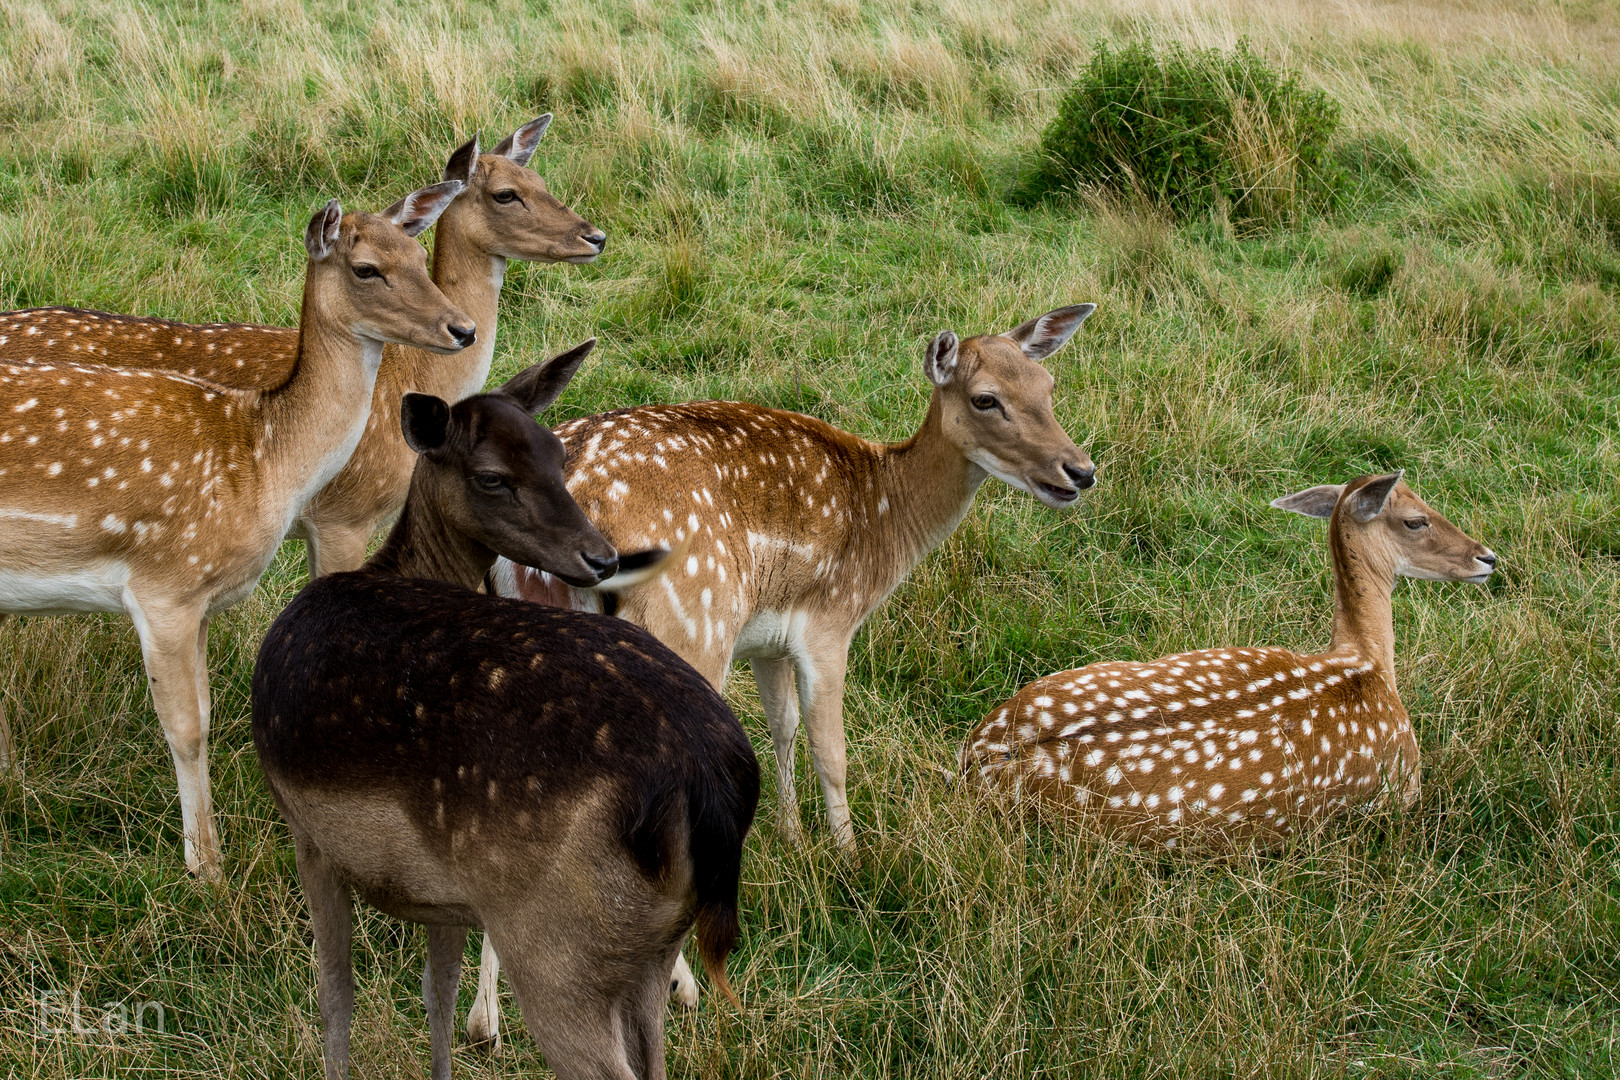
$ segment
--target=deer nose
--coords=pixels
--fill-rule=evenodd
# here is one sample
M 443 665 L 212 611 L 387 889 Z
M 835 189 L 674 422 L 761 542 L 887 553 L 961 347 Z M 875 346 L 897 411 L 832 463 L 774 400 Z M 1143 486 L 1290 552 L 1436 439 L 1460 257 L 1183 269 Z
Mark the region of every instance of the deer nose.
M 1497 563 L 1497 557 L 1494 552 L 1487 550 L 1484 555 L 1476 556 L 1476 561 L 1484 564 L 1494 570 Z
M 597 574 L 599 580 L 606 579 L 618 570 L 619 560 L 616 552 L 606 558 L 601 558 L 582 552 L 580 558 L 591 570 Z
M 587 243 L 596 247 L 598 255 L 604 251 L 607 238 L 604 232 L 598 230 L 594 232 L 584 235 L 583 238 Z
M 476 341 L 476 326 L 459 327 L 453 324 L 447 328 L 450 335 L 455 342 L 458 349 L 468 347 Z
M 1064 463 L 1063 468 L 1064 473 L 1073 481 L 1077 488 L 1084 490 L 1095 484 L 1095 467 L 1090 465 L 1083 467 L 1078 467 Z

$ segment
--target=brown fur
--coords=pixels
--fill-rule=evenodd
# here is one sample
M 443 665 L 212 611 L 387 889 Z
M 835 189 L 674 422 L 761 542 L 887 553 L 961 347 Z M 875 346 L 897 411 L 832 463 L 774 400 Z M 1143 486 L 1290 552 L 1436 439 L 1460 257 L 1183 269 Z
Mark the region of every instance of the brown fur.
M 1333 640 L 1324 654 L 1300 654 L 1277 648 L 1216 649 L 1168 656 L 1148 663 L 1104 662 L 1038 679 L 987 716 L 961 751 L 960 769 L 990 787 L 1047 802 L 1122 836 L 1172 847 L 1185 837 L 1278 837 L 1325 815 L 1393 800 L 1407 806 L 1417 797 L 1420 771 L 1418 746 L 1395 683 L 1391 595 L 1396 575 L 1483 582 L 1493 570 L 1496 557 L 1419 500 L 1396 474 L 1301 492 L 1272 504 L 1313 516 L 1331 515 L 1329 533 L 1336 585 Z
M 462 180 L 467 186 L 438 219 L 433 248 L 432 281 L 478 326 L 478 340 L 452 360 L 407 345 L 391 343 L 385 347 L 365 430 L 346 465 L 300 512 L 289 533 L 307 540 L 311 575 L 359 567 L 372 534 L 396 516 L 404 501 L 415 457 L 400 437 L 400 403 L 403 393 L 416 391 L 455 401 L 479 391 L 488 377 L 494 350 L 498 299 L 507 260 L 590 263 L 604 249 L 606 236 L 551 195 L 541 176 L 525 166 L 551 119 L 548 113 L 521 128 L 490 153 L 479 155 L 477 138 L 455 151 L 445 170 L 445 180 Z M 82 362 L 173 371 L 249 392 L 279 388 L 292 374 L 298 339 L 297 329 L 239 324 L 196 325 L 62 308 L 15 313 L 20 332 L 0 332 L 0 361 Z
M 423 982 L 436 1080 L 448 1078 L 451 1022 L 466 927 L 483 926 L 506 961 L 531 1031 L 559 1077 L 662 1078 L 664 985 L 683 938 L 693 929 L 711 974 L 725 993 L 724 962 L 737 937 L 736 903 L 741 852 L 758 796 L 758 766 L 746 735 L 715 689 L 647 632 L 619 620 L 475 594 L 498 551 L 588 585 L 615 571 L 617 555 L 565 491 L 561 442 L 529 416 L 560 393 L 591 342 L 509 380 L 503 390 L 457 403 L 412 393 L 403 404 L 404 436 L 421 453 L 405 509 L 384 547 L 358 572 L 324 576 L 299 593 L 267 633 L 253 677 L 254 740 L 267 782 L 293 833 L 316 940 L 327 1075 L 346 1075 L 353 999 L 350 960 L 351 894 L 396 917 L 429 924 L 429 956 Z
M 305 242 L 310 249 L 294 373 L 274 391 L 243 391 L 169 373 L 70 363 L 6 364 L 0 371 L 0 611 L 38 614 L 124 610 L 135 620 L 156 705 L 179 774 L 188 866 L 204 876 L 217 873 L 218 853 L 207 780 L 206 751 L 209 711 L 205 647 L 208 618 L 250 593 L 300 507 L 344 464 L 364 425 L 383 342 L 392 340 L 450 353 L 472 340 L 472 323 L 429 281 L 424 250 L 412 239 L 454 195 L 460 184 L 439 184 L 408 197 L 384 214 L 341 214 L 335 201 L 313 219 Z M 0 313 L 0 335 L 28 334 L 32 320 Z M 387 281 L 356 275 L 371 267 Z

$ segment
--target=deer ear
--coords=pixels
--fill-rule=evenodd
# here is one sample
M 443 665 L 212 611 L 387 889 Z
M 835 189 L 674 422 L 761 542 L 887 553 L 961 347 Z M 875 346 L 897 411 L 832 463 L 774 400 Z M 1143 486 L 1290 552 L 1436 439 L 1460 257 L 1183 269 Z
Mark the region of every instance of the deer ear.
M 408 236 L 416 237 L 433 225 L 450 203 L 466 187 L 461 180 L 449 180 L 425 187 L 408 195 L 382 212 L 383 216 L 402 228 Z
M 341 206 L 337 199 L 331 199 L 324 208 L 313 216 L 306 229 L 305 240 L 306 249 L 311 260 L 318 262 L 322 261 L 330 255 L 337 241 L 342 214 Z
M 526 166 L 553 119 L 552 114 L 546 113 L 524 125 L 496 146 L 492 153 L 505 156 L 520 166 Z
M 1054 353 L 1067 342 L 1096 308 L 1096 304 L 1086 303 L 1056 309 L 1024 323 L 1002 335 L 1014 341 L 1030 359 L 1039 361 Z
M 1404 470 L 1398 470 L 1393 473 L 1376 477 L 1360 487 L 1351 495 L 1348 508 L 1354 517 L 1360 522 L 1369 522 L 1378 516 L 1383 510 L 1395 486 L 1402 478 Z
M 1293 494 L 1272 500 L 1270 504 L 1273 508 L 1294 512 L 1306 516 L 1324 519 L 1331 518 L 1334 509 L 1342 493 L 1343 485 L 1318 485 Z
M 924 356 L 924 372 L 935 386 L 942 387 L 950 382 L 956 371 L 958 360 L 958 338 L 954 332 L 947 330 L 941 332 L 926 346 Z
M 453 152 L 445 168 L 443 176 L 443 181 L 457 181 L 469 186 L 477 170 L 479 155 L 479 134 L 475 133 L 474 137 Z
M 514 375 L 496 393 L 508 398 L 531 415 L 537 415 L 551 405 L 561 394 L 573 377 L 584 358 L 594 349 L 597 339 L 593 337 L 565 352 Z
M 417 454 L 425 454 L 443 447 L 447 439 L 450 416 L 450 407 L 444 400 L 432 395 L 410 392 L 403 396 L 401 412 L 401 428 L 407 445 Z

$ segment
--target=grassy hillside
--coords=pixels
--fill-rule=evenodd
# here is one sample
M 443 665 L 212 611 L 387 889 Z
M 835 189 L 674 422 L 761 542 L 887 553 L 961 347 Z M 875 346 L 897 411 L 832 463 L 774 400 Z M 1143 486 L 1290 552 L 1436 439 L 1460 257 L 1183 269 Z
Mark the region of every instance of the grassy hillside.
M 855 642 L 847 710 L 860 867 L 841 862 L 819 828 L 802 851 L 781 841 L 769 790 L 745 863 L 745 940 L 732 965 L 744 1008 L 670 1013 L 672 1075 L 760 1077 L 1610 1077 L 1620 1070 L 1620 9 L 1610 0 L 1309 4 L 1138 0 L 495 3 L 259 0 L 138 5 L 119 0 L 0 0 L 0 309 L 62 302 L 193 320 L 296 321 L 304 222 L 328 196 L 374 210 L 430 179 L 474 128 L 496 138 L 545 109 L 558 114 L 535 162 L 557 191 L 610 234 L 607 257 L 592 267 L 512 267 L 503 299 L 496 377 L 593 333 L 604 341 L 556 411 L 558 418 L 641 402 L 727 396 L 802 410 L 875 438 L 908 434 L 927 406 L 919 354 L 931 333 L 998 331 L 1059 304 L 1095 300 L 1099 312 L 1054 360 L 1060 419 L 1101 464 L 1100 484 L 1065 516 L 991 482 L 958 533 L 915 572 Z M 24 750 L 24 776 L 0 781 L 0 1077 L 319 1077 L 313 958 L 287 835 L 263 789 L 249 742 L 247 688 L 258 638 L 303 580 L 302 549 L 290 543 L 254 597 L 213 625 L 213 767 L 229 884 L 210 888 L 184 878 L 173 776 L 125 618 L 11 619 L 0 628 L 0 689 Z M 1327 640 L 1329 579 L 1323 529 L 1265 504 L 1286 491 L 1400 465 L 1425 499 L 1502 556 L 1488 588 L 1409 581 L 1397 588 L 1398 669 L 1425 755 L 1425 790 L 1416 810 L 1321 832 L 1278 854 L 1210 862 L 1142 854 L 1035 817 L 1012 820 L 937 776 L 972 723 L 1030 677 L 1086 662 L 1245 642 L 1317 647 Z M 1234 224 L 1216 212 L 1175 226 L 1130 201 L 1009 199 L 1063 90 L 1101 39 L 1231 47 L 1242 37 L 1343 104 L 1332 158 L 1352 180 L 1341 206 Z M 421 933 L 368 914 L 360 920 L 355 1058 L 363 1076 L 425 1074 Z M 163 1003 L 166 1033 L 48 1034 L 39 1025 L 77 993 L 88 1026 L 119 1004 Z M 458 1077 L 533 1076 L 542 1066 L 508 996 L 509 1052 L 497 1062 L 458 1049 Z M 762 754 L 770 747 L 751 687 L 736 679 L 731 695 Z

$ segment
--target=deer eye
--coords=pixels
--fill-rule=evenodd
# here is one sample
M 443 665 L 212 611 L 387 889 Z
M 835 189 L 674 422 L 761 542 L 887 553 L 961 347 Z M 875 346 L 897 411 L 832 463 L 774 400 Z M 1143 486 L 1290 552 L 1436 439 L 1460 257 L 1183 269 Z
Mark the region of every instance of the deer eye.
M 997 398 L 993 395 L 986 393 L 982 394 L 974 395 L 971 400 L 972 405 L 977 409 L 981 411 L 989 411 L 998 407 L 999 403 Z
M 1422 529 L 1428 527 L 1429 523 L 1428 519 L 1424 517 L 1408 518 L 1404 522 L 1407 529 L 1414 532 Z
M 518 199 L 517 193 L 513 190 L 508 189 L 494 193 L 493 198 L 497 203 L 504 204 L 510 204 Z
M 361 264 L 353 267 L 353 272 L 356 277 L 363 280 L 383 277 L 380 272 L 375 266 L 367 264 Z
M 480 489 L 486 492 L 498 492 L 507 486 L 505 479 L 501 474 L 489 472 L 476 473 L 473 478 L 474 484 Z

